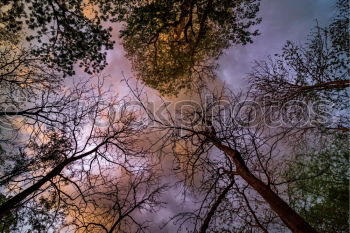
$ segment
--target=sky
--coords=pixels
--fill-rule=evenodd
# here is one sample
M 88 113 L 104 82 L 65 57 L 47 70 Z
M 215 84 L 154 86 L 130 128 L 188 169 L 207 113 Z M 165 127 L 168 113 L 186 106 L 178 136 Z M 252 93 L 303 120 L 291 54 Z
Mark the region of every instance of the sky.
M 234 89 L 242 88 L 247 82 L 246 76 L 255 60 L 264 60 L 268 55 L 272 55 L 280 52 L 287 39 L 300 44 L 305 42 L 310 31 L 317 23 L 321 26 L 327 25 L 334 10 L 334 5 L 335 1 L 329 0 L 262 0 L 259 16 L 262 17 L 262 23 L 257 26 L 261 35 L 253 39 L 254 43 L 244 46 L 233 46 L 224 52 L 224 54 L 219 60 L 218 78 L 227 85 L 224 86 Z M 118 27 L 113 34 L 116 41 L 115 50 L 109 51 L 107 59 L 109 64 L 102 74 L 110 76 L 108 83 L 122 96 L 127 95 L 129 91 L 127 87 L 121 81 L 124 77 L 134 79 L 131 69 L 130 62 L 125 58 L 125 54 L 118 38 Z M 164 198 L 168 205 L 157 213 L 151 216 L 153 223 L 152 233 L 169 233 L 176 232 L 176 226 L 169 224 L 164 229 L 158 229 L 163 221 L 177 213 L 185 210 L 181 206 L 182 199 L 177 195 L 179 190 L 173 189 Z M 147 89 L 151 92 L 153 90 Z
M 227 84 L 226 87 L 233 89 L 238 89 L 243 87 L 248 82 L 246 76 L 252 66 L 253 60 L 264 60 L 267 56 L 280 52 L 287 39 L 302 44 L 306 39 L 309 32 L 316 25 L 316 21 L 321 26 L 327 25 L 334 10 L 334 6 L 335 0 L 261 0 L 261 8 L 259 14 L 262 19 L 262 23 L 257 26 L 261 35 L 253 39 L 254 43 L 244 46 L 235 45 L 225 51 L 219 60 L 218 78 L 218 82 Z M 135 78 L 131 69 L 131 65 L 127 58 L 120 43 L 118 31 L 120 28 L 113 25 L 114 29 L 113 34 L 113 38 L 116 42 L 114 50 L 108 51 L 107 60 L 109 64 L 104 70 L 102 75 L 111 76 L 107 81 L 112 88 L 122 96 L 126 95 L 130 92 L 125 83 L 121 82 L 123 78 L 130 78 L 134 82 Z M 160 229 L 164 222 L 179 212 L 189 210 L 195 206 L 190 202 L 194 200 L 189 196 L 185 206 L 181 197 L 179 188 L 173 187 L 163 196 L 166 207 L 151 215 L 146 216 L 153 220 L 151 232 L 156 233 L 174 233 L 178 228 L 171 223 Z M 174 182 L 175 178 L 167 176 L 163 179 L 163 182 Z M 157 92 L 148 88 L 148 92 Z M 181 99 L 186 99 L 186 96 L 182 96 Z M 171 158 L 167 163 L 172 163 Z
M 226 50 L 219 60 L 218 78 L 225 83 L 225 85 L 233 89 L 238 89 L 245 86 L 247 81 L 246 77 L 255 60 L 264 60 L 268 55 L 272 55 L 279 52 L 287 40 L 290 40 L 299 43 L 304 43 L 310 31 L 317 23 L 321 26 L 327 25 L 334 10 L 334 6 L 335 0 L 261 0 L 261 5 L 259 17 L 262 17 L 262 23 L 257 26 L 261 34 L 253 39 L 253 43 L 244 46 L 236 45 Z M 114 29 L 113 34 L 113 38 L 116 42 L 114 50 L 108 52 L 107 60 L 109 64 L 102 73 L 111 76 L 109 82 L 121 96 L 128 95 L 128 90 L 124 84 L 120 82 L 124 77 L 134 79 L 130 62 L 125 58 L 125 54 L 119 39 L 119 28 L 113 25 Z
M 219 79 L 232 89 L 238 89 L 244 86 L 247 81 L 246 74 L 249 72 L 254 60 L 263 60 L 268 56 L 279 52 L 287 40 L 302 44 L 306 39 L 310 31 L 317 23 L 321 26 L 327 25 L 334 9 L 334 1 L 328 0 L 262 0 L 259 16 L 262 17 L 262 22 L 258 27 L 261 35 L 255 38 L 253 44 L 242 46 L 234 46 L 226 51 L 219 61 L 220 67 L 218 71 L 218 75 Z M 171 223 L 162 229 L 158 228 L 163 221 L 177 213 L 186 209 L 181 204 L 182 201 L 177 194 L 179 190 L 173 189 L 164 198 L 168 205 L 157 213 L 151 217 L 153 222 L 152 232 L 157 233 L 169 233 L 176 232 L 177 228 Z M 132 77 L 131 67 L 129 62 L 125 59 L 122 47 L 118 45 L 114 51 L 109 53 L 108 58 L 110 64 L 105 71 L 105 73 L 111 74 L 111 79 L 116 81 L 114 85 L 120 85 L 118 89 L 123 94 L 127 94 L 128 90 L 122 87 L 119 81 L 122 77 L 121 72 L 127 77 Z
M 334 9 L 334 0 L 262 0 L 259 15 L 262 19 L 262 23 L 257 26 L 261 35 L 253 39 L 253 43 L 245 46 L 234 46 L 227 50 L 225 54 L 221 57 L 220 62 L 221 69 L 219 71 L 219 77 L 232 88 L 238 88 L 245 85 L 247 80 L 246 75 L 250 70 L 254 61 L 264 60 L 268 55 L 272 55 L 279 52 L 287 40 L 299 43 L 304 43 L 310 31 L 317 23 L 321 26 L 327 25 Z

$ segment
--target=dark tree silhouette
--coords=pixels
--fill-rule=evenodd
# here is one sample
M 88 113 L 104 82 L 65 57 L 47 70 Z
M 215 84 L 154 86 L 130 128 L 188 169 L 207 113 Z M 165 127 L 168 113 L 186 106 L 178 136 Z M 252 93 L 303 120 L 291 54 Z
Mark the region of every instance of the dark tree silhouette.
M 255 0 L 226 1 L 208 0 L 193 0 L 189 1 L 181 0 L 151 1 L 135 1 L 131 4 L 127 1 L 120 1 L 120 15 L 118 20 L 126 24 L 121 31 L 121 36 L 125 50 L 133 65 L 138 77 L 147 85 L 165 94 L 171 95 L 176 94 L 182 89 L 190 87 L 194 83 L 209 77 L 213 79 L 216 66 L 216 61 L 226 48 L 233 44 L 244 44 L 252 42 L 252 37 L 258 34 L 257 31 L 251 31 L 252 26 L 260 22 L 256 17 L 259 7 L 259 1 Z
M 253 27 L 261 21 L 257 16 L 260 0 L 153 0 L 117 0 L 113 1 L 95 0 L 50 0 L 46 1 L 22 0 L 6 0 L 0 3 L 0 226 L 2 232 L 21 231 L 46 232 L 53 230 L 76 232 L 147 232 L 149 223 L 143 213 L 157 211 L 163 204 L 160 195 L 168 188 L 159 181 L 164 175 L 159 164 L 154 163 L 154 155 L 162 163 L 171 156 L 175 164 L 173 171 L 186 192 L 190 191 L 198 202 L 193 207 L 193 211 L 179 213 L 169 220 L 179 224 L 179 231 L 190 222 L 192 232 L 266 232 L 285 231 L 287 227 L 294 232 L 347 231 L 346 218 L 326 219 L 330 205 L 345 216 L 348 211 L 340 207 L 345 203 L 348 181 L 346 174 L 347 159 L 343 141 L 344 133 L 349 131 L 348 106 L 349 21 L 346 0 L 339 0 L 337 4 L 339 13 L 327 28 L 316 27 L 306 45 L 300 47 L 288 41 L 281 54 L 264 62 L 258 62 L 250 76 L 251 92 L 235 94 L 227 90 L 216 92 L 205 88 L 205 80 L 215 77 L 218 57 L 233 44 L 248 44 L 259 33 Z M 142 82 L 166 95 L 177 95 L 181 90 L 196 86 L 204 86 L 193 94 L 200 102 L 186 102 L 173 112 L 168 106 L 154 113 L 146 107 L 148 102 L 141 94 L 142 90 L 132 90 L 140 106 L 131 105 L 132 99 L 126 97 L 119 99 L 103 85 L 105 80 L 96 75 L 94 80 L 76 79 L 64 80 L 65 76 L 74 75 L 74 66 L 78 63 L 88 73 L 99 73 L 106 65 L 106 50 L 112 49 L 111 27 L 104 27 L 109 21 L 122 23 L 121 37 L 124 47 L 138 77 Z M 275 114 L 284 114 L 283 105 L 290 100 L 330 103 L 333 107 L 332 115 L 321 115 L 321 120 L 332 119 L 331 125 L 313 118 L 317 125 L 299 127 L 291 121 L 286 126 L 270 129 L 263 118 Z M 289 150 L 289 139 L 294 136 L 301 145 L 305 138 L 300 138 L 300 132 L 307 134 L 312 141 L 318 137 L 309 129 L 327 132 L 317 144 L 321 149 L 312 154 L 309 150 L 290 157 L 296 150 Z M 261 112 L 251 104 L 263 103 L 267 111 Z M 288 166 L 282 166 L 285 157 L 292 158 Z M 323 224 L 315 225 L 318 219 L 325 219 Z M 313 109 L 318 113 L 324 113 L 322 109 Z M 304 113 L 295 111 L 298 118 Z
M 156 206 L 156 196 L 165 188 L 156 185 L 154 175 L 147 176 L 147 172 L 146 159 L 147 152 L 139 142 L 144 125 L 137 111 L 132 108 L 127 108 L 127 99 L 119 100 L 107 91 L 102 90 L 103 81 L 91 86 L 88 82 L 77 83 L 73 88 L 55 92 L 43 91 L 45 98 L 39 96 L 35 106 L 27 110 L 20 110 L 18 115 L 13 114 L 10 120 L 15 122 L 16 118 L 24 119 L 17 135 L 26 137 L 25 141 L 20 142 L 17 149 L 11 149 L 4 145 L 3 160 L 0 182 L 6 198 L 0 205 L 0 218 L 5 219 L 13 214 L 21 213 L 31 215 L 27 212 L 40 211 L 44 208 L 53 215 L 52 219 L 47 219 L 47 227 L 60 227 L 53 224 L 57 217 L 72 214 L 75 210 L 77 215 L 82 213 L 84 206 L 80 206 L 75 200 L 81 199 L 89 208 L 99 200 L 111 198 L 110 193 L 120 193 L 115 202 L 120 205 L 120 209 L 111 206 L 111 211 L 122 211 L 113 228 L 108 222 L 104 222 L 111 232 L 123 222 L 123 226 L 140 229 L 145 228 L 129 215 L 135 210 L 149 206 Z M 118 186 L 118 176 L 112 183 L 105 181 L 111 176 L 107 171 L 115 170 L 119 167 L 127 171 L 131 181 Z M 97 190 L 93 184 L 97 184 L 101 180 L 108 183 L 102 183 Z M 4 119 L 8 116 L 8 112 L 0 117 Z M 90 188 L 84 189 L 84 185 L 90 185 Z M 129 190 L 127 194 L 121 195 L 125 190 Z M 77 227 L 85 227 L 79 223 Z M 142 169 L 142 159 L 145 164 Z M 128 224 L 124 223 L 128 219 Z M 25 218 L 20 220 L 29 220 Z
M 1 121 L 0 150 L 0 182 L 1 190 L 0 215 L 3 231 L 28 230 L 43 232 L 60 228 L 69 215 L 79 216 L 80 222 L 70 222 L 70 227 L 78 231 L 85 226 L 88 232 L 91 226 L 85 225 L 89 216 L 83 214 L 83 210 L 90 211 L 92 207 L 98 208 L 97 200 L 114 201 L 120 207 L 110 206 L 108 221 L 90 221 L 110 228 L 109 232 L 131 229 L 142 231 L 147 228 L 147 224 L 134 217 L 136 211 L 146 207 L 145 212 L 158 206 L 156 197 L 165 189 L 157 184 L 155 174 L 151 174 L 147 166 L 136 168 L 142 161 L 146 163 L 146 151 L 137 145 L 140 134 L 144 127 L 143 123 L 139 121 L 137 112 L 132 109 L 127 109 L 127 98 L 119 100 L 104 87 L 104 78 L 95 77 L 95 81 L 72 78 L 66 86 L 59 71 L 64 71 L 51 66 L 51 61 L 43 63 L 37 47 L 23 46 L 20 41 L 19 31 L 0 37 L 0 67 L 0 117 Z M 111 182 L 101 183 L 98 190 L 92 183 L 107 180 L 106 172 L 123 166 L 125 178 L 117 177 Z M 110 197 L 110 193 L 119 193 L 114 199 Z M 118 179 L 125 180 L 128 175 L 130 182 L 123 182 Z M 110 224 L 114 217 L 114 225 Z M 95 174 L 97 169 L 101 174 Z M 80 204 L 76 200 L 83 200 Z M 67 67 L 74 63 L 69 63 Z
M 111 28 L 106 28 L 101 25 L 109 19 L 107 14 L 101 15 L 98 9 L 104 1 L 91 1 L 87 2 L 82 0 L 74 1 L 76 0 L 62 1 L 58 0 L 38 1 L 16 0 L 11 0 L 7 1 L 2 1 L 0 5 L 2 12 L 0 16 L 0 23 L 4 25 L 1 29 L 2 33 L 7 33 L 20 35 L 24 31 L 26 34 L 25 38 L 34 46 L 31 52 L 41 61 L 69 75 L 74 74 L 73 65 L 78 62 L 84 68 L 86 72 L 97 72 L 103 68 L 106 64 L 106 52 L 102 50 L 112 49 L 113 43 L 111 40 Z
M 314 119 L 314 124 L 302 128 L 307 129 L 315 129 L 326 131 L 338 131 L 349 132 L 349 118 L 345 112 L 349 107 L 349 88 L 350 86 L 348 64 L 349 64 L 349 41 L 344 38 L 349 38 L 349 21 L 348 6 L 346 1 L 337 1 L 337 9 L 338 13 L 329 26 L 323 28 L 318 26 L 314 28 L 307 43 L 303 47 L 289 41 L 284 46 L 282 54 L 278 54 L 274 57 L 270 57 L 265 61 L 257 62 L 249 76 L 251 85 L 256 99 L 260 99 L 265 106 L 269 108 L 270 114 L 279 114 L 284 105 L 289 101 L 302 101 L 306 104 L 318 102 L 327 108 L 325 109 L 312 109 L 320 115 L 325 111 L 328 113 L 325 117 L 332 118 L 331 122 L 318 119 Z
M 142 103 L 142 95 L 134 90 L 135 95 L 154 124 L 153 129 L 158 131 L 163 130 L 165 137 L 163 134 L 160 144 L 164 147 L 170 143 L 174 149 L 173 156 L 180 156 L 179 160 L 184 162 L 184 170 L 187 182 L 194 182 L 194 172 L 196 168 L 200 168 L 208 164 L 208 166 L 214 166 L 219 163 L 220 159 L 231 166 L 216 167 L 221 169 L 227 174 L 231 176 L 238 177 L 260 195 L 272 210 L 276 213 L 286 226 L 294 232 L 316 232 L 299 214 L 288 205 L 286 201 L 273 190 L 273 180 L 269 171 L 272 167 L 272 163 L 273 155 L 277 156 L 274 151 L 276 144 L 285 134 L 279 134 L 265 138 L 263 134 L 265 130 L 264 123 L 252 125 L 253 121 L 253 112 L 245 110 L 246 103 L 236 95 L 223 92 L 219 95 L 214 95 L 209 99 L 207 95 L 211 91 L 204 93 L 202 92 L 198 93 L 202 102 L 193 105 L 186 110 L 182 109 L 172 115 L 169 110 L 166 120 L 161 120 L 155 115 L 147 109 L 146 105 Z M 224 155 L 220 158 L 215 159 L 215 156 L 210 156 L 210 150 L 215 148 Z M 270 145 L 271 150 L 265 156 L 261 150 L 265 147 Z M 267 230 L 261 224 L 257 221 L 258 227 Z M 251 160 L 255 161 L 255 163 L 249 164 Z M 203 227 L 207 228 L 205 220 Z M 256 166 L 261 166 L 257 169 L 256 173 Z M 215 202 L 212 207 L 215 209 Z M 206 173 L 201 173 L 202 177 Z M 201 229 L 202 232 L 206 230 Z
M 104 168 L 100 173 L 94 175 L 90 174 L 85 175 L 87 180 L 81 180 L 82 184 L 76 183 L 80 190 L 77 195 L 73 196 L 75 200 L 73 202 L 62 193 L 61 197 L 69 208 L 71 222 L 69 220 L 62 229 L 70 229 L 79 232 L 104 232 L 108 233 L 117 232 L 146 232 L 148 227 L 148 222 L 142 215 L 142 213 L 154 211 L 158 210 L 162 205 L 160 198 L 160 194 L 165 190 L 166 186 L 160 186 L 158 181 L 159 177 L 155 173 L 151 171 L 149 165 L 142 168 L 131 170 L 126 170 L 123 168 L 120 174 L 116 174 L 115 167 L 108 169 Z

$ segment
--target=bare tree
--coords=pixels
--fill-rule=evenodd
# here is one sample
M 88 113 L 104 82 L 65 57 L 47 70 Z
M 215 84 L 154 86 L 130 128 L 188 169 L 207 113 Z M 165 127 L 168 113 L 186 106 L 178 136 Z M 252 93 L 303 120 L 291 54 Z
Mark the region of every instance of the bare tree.
M 151 175 L 146 175 L 149 163 L 144 162 L 142 168 L 136 169 L 142 161 L 146 161 L 147 150 L 143 148 L 139 139 L 145 126 L 137 110 L 127 105 L 128 99 L 117 100 L 108 90 L 103 92 L 103 81 L 93 85 L 87 82 L 79 82 L 73 88 L 60 91 L 46 90 L 33 107 L 18 111 L 18 114 L 2 114 L 3 118 L 10 116 L 23 119 L 18 135 L 26 137 L 26 141 L 19 144 L 20 148 L 11 150 L 4 145 L 4 152 L 6 156 L 2 165 L 1 182 L 6 199 L 0 206 L 1 219 L 11 214 L 22 213 L 26 211 L 38 211 L 46 206 L 50 206 L 49 211 L 54 216 L 63 216 L 74 212 L 81 217 L 85 216 L 80 214 L 85 208 L 74 202 L 79 199 L 91 207 L 91 203 L 98 209 L 97 202 L 104 198 L 106 202 L 113 202 L 118 208 L 110 206 L 110 210 L 121 215 L 110 215 L 116 220 L 113 226 L 107 221 L 98 224 L 105 224 L 109 228 L 108 233 L 126 227 L 144 229 L 143 225 L 139 223 L 130 215 L 140 208 L 155 208 L 157 201 L 156 197 L 165 188 L 156 185 L 155 178 Z M 129 181 L 125 182 L 119 181 L 120 177 L 114 177 L 114 181 L 107 179 L 119 166 L 129 173 Z M 113 192 L 119 195 L 112 196 Z M 77 224 L 80 228 L 85 226 Z M 86 213 L 91 209 L 85 209 Z M 97 185 L 100 181 L 101 186 Z
M 206 175 L 205 168 L 219 164 L 229 164 L 218 167 L 230 176 L 237 177 L 261 196 L 271 209 L 277 214 L 284 224 L 294 232 L 317 232 L 287 204 L 274 188 L 273 182 L 274 180 L 271 171 L 267 169 L 272 167 L 274 157 L 278 151 L 270 150 L 275 149 L 275 145 L 284 135 L 279 134 L 272 136 L 264 137 L 265 129 L 264 124 L 258 124 L 253 120 L 258 120 L 250 109 L 248 112 L 245 108 L 246 105 L 243 96 L 238 95 L 225 91 L 221 92 L 217 95 L 206 96 L 210 91 L 206 93 L 199 93 L 200 102 L 191 106 L 185 110 L 181 108 L 173 114 L 168 109 L 166 120 L 161 120 L 154 114 L 147 109 L 146 105 L 142 104 L 142 97 L 137 89 L 133 92 L 152 121 L 154 130 L 163 130 L 164 134 L 159 144 L 165 146 L 171 144 L 175 155 L 179 161 L 184 162 L 185 182 L 203 185 L 203 179 L 195 179 L 196 170 L 198 170 L 201 178 Z M 221 158 L 213 156 L 210 152 L 214 149 L 218 150 L 222 154 Z M 201 232 L 205 232 L 208 220 L 204 220 Z M 265 157 L 262 152 L 265 146 L 270 149 Z M 266 229 L 259 221 L 255 220 L 259 229 Z M 214 201 L 212 205 L 214 212 L 217 204 Z M 209 218 L 211 214 L 209 210 L 208 214 Z
M 0 206 L 1 228 L 6 229 L 29 228 L 34 231 L 56 230 L 73 215 L 78 217 L 76 222 L 69 222 L 70 227 L 75 226 L 76 230 L 86 228 L 86 232 L 91 230 L 85 224 L 92 215 L 87 215 L 92 207 L 103 209 L 98 203 L 99 199 L 114 204 L 109 206 L 109 216 L 105 215 L 103 221 L 90 223 L 103 224 L 109 228 L 108 233 L 129 229 L 145 230 L 147 224 L 137 220 L 132 214 L 141 209 L 153 210 L 158 204 L 156 197 L 166 188 L 157 184 L 155 176 L 150 170 L 151 163 L 147 162 L 147 151 L 139 143 L 141 133 L 145 126 L 136 110 L 128 107 L 128 98 L 119 99 L 104 86 L 104 78 L 96 77 L 95 81 L 80 79 L 63 80 L 59 72 L 40 62 L 40 58 L 33 53 L 33 48 L 21 46 L 15 37 L 0 37 L 0 89 L 0 117 L 1 121 L 0 136 L 0 177 L 1 195 Z M 123 168 L 123 176 L 115 176 L 111 181 L 111 176 L 117 168 Z
M 292 42 L 288 41 L 284 47 L 281 54 L 277 54 L 273 57 L 269 57 L 266 61 L 262 61 L 256 62 L 249 76 L 250 83 L 253 89 L 253 95 L 263 103 L 268 109 L 266 114 L 277 114 L 282 112 L 286 103 L 293 101 L 301 101 L 304 105 L 320 103 L 320 108 L 315 105 L 311 109 L 319 115 L 323 115 L 321 119 L 313 118 L 313 123 L 302 127 L 304 130 L 314 129 L 332 132 L 336 131 L 345 132 L 349 132 L 349 120 L 346 111 L 349 107 L 349 88 L 350 86 L 348 64 L 349 64 L 349 41 L 344 38 L 349 38 L 349 23 L 348 6 L 346 1 L 339 0 L 336 5 L 338 13 L 328 27 L 315 27 L 305 45 L 298 45 Z
M 117 232 L 146 232 L 148 227 L 147 219 L 142 214 L 154 211 L 161 207 L 162 203 L 159 201 L 159 197 L 166 187 L 157 184 L 159 178 L 156 174 L 149 170 L 149 167 L 130 170 L 123 169 L 119 174 L 111 174 L 112 170 L 108 173 L 104 171 L 105 174 L 98 173 L 98 175 L 89 175 L 88 180 L 84 180 L 83 186 L 78 186 L 85 188 L 78 203 L 75 200 L 75 206 L 69 208 L 70 216 L 71 221 L 67 221 L 65 229 L 70 229 L 79 232 L 104 232 L 108 233 Z M 71 206 L 73 204 L 66 204 Z

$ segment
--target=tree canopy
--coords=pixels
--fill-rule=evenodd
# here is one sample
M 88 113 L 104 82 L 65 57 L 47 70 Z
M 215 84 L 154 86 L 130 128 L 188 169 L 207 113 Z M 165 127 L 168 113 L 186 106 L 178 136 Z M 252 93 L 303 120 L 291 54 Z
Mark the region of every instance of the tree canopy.
M 165 1 L 136 1 L 124 3 L 123 12 L 118 20 L 125 24 L 121 32 L 122 42 L 138 78 L 142 80 L 145 84 L 157 90 L 162 94 L 170 95 L 179 93 L 180 89 L 189 89 L 195 82 L 215 77 L 216 61 L 226 48 L 234 44 L 246 44 L 252 42 L 252 37 L 258 35 L 258 31 L 251 28 L 261 21 L 256 16 L 259 9 L 259 0 L 241 0 L 237 1 L 223 0 L 193 0 L 189 1 L 179 0 L 167 0 Z
M 348 135 L 336 135 L 326 148 L 320 151 L 315 148 L 310 150 L 315 150 L 314 153 L 304 153 L 299 152 L 294 159 L 289 163 L 289 167 L 285 172 L 286 179 L 295 180 L 288 185 L 288 193 L 291 205 L 311 224 L 320 232 L 349 232 L 348 220 L 349 188 L 349 174 L 348 170 L 349 164 L 349 146 Z
M 267 107 L 271 107 L 275 106 L 275 109 L 281 110 L 282 106 L 291 101 L 302 101 L 307 104 L 312 103 L 319 103 L 324 107 L 315 107 L 314 112 L 326 111 L 333 116 L 331 121 L 325 121 L 318 119 L 312 119 L 314 128 L 325 130 L 349 131 L 349 118 L 348 114 L 349 104 L 349 90 L 350 85 L 349 76 L 349 41 L 343 38 L 349 38 L 349 22 L 348 7 L 346 1 L 337 1 L 336 7 L 337 12 L 328 26 L 324 27 L 317 26 L 313 28 L 306 43 L 299 45 L 291 41 L 287 41 L 280 54 L 276 54 L 264 61 L 257 61 L 249 76 L 250 84 L 253 90 L 253 94 Z
M 49 0 L 45 1 L 25 0 L 4 0 L 0 4 L 0 232 L 72 232 L 141 233 L 161 231 L 170 221 L 174 226 L 170 231 L 198 233 L 275 232 L 348 232 L 349 176 L 348 168 L 349 94 L 349 21 L 347 1 L 337 0 L 337 13 L 327 27 L 316 26 L 304 46 L 288 41 L 279 55 L 257 63 L 249 77 L 250 85 L 249 90 L 233 91 L 228 87 L 211 88 L 205 83 L 216 76 L 217 60 L 226 49 L 235 44 L 248 44 L 259 33 L 254 29 L 258 22 L 259 0 L 89 0 Z M 143 84 L 132 86 L 126 78 L 123 83 L 131 95 L 120 97 L 100 73 L 106 65 L 106 51 L 113 48 L 112 31 L 113 26 L 120 29 L 121 40 L 137 77 Z M 159 91 L 161 95 L 176 95 L 184 89 L 191 91 L 191 100 L 173 102 L 173 106 L 162 97 L 149 99 L 143 88 L 144 84 Z M 73 76 L 77 64 L 85 70 L 84 77 Z M 276 114 L 280 124 L 272 125 L 267 120 Z
M 54 0 L 42 1 L 20 0 L 7 0 L 0 3 L 1 12 L 0 15 L 0 32 L 6 34 L 11 34 L 24 35 L 25 39 L 33 46 L 31 53 L 43 62 L 68 75 L 74 74 L 74 64 L 79 63 L 88 73 L 101 71 L 106 65 L 106 50 L 112 49 L 114 43 L 111 39 L 111 28 L 101 25 L 109 18 L 105 15 L 101 15 L 96 8 L 104 1 L 94 1 L 88 2 L 81 0 L 74 0 L 64 1 Z

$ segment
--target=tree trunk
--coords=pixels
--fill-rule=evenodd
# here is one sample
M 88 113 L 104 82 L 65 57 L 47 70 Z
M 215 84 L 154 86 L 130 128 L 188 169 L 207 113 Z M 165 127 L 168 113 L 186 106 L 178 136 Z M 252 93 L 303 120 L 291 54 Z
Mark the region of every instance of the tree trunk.
M 34 193 L 41 188 L 44 184 L 48 182 L 52 179 L 60 174 L 65 167 L 71 163 L 87 156 L 97 151 L 102 145 L 106 144 L 109 138 L 112 138 L 110 137 L 95 147 L 95 148 L 80 155 L 75 157 L 71 157 L 65 160 L 59 164 L 48 173 L 42 178 L 34 184 L 19 193 L 2 204 L 0 206 L 0 220 L 5 216 L 9 213 L 8 212 L 17 207 L 29 196 Z
M 318 83 L 314 85 L 308 86 L 302 86 L 298 87 L 300 90 L 305 91 L 310 91 L 329 90 L 340 90 L 345 89 L 350 87 L 350 80 L 334 80 L 336 81 L 322 82 Z
M 314 229 L 298 214 L 282 199 L 275 193 L 264 183 L 252 174 L 246 165 L 239 152 L 229 147 L 222 144 L 216 140 L 212 139 L 213 144 L 231 158 L 234 163 L 235 163 L 236 169 L 235 173 L 242 177 L 252 188 L 260 194 L 263 198 L 278 215 L 285 224 L 290 229 L 295 233 L 317 233 L 315 229 Z
M 36 191 L 47 182 L 56 176 L 60 174 L 63 169 L 67 164 L 66 162 L 67 160 L 63 162 L 57 166 L 46 175 L 34 184 L 21 192 L 0 205 L 0 219 L 7 215 L 8 212 L 15 208 L 25 199 L 30 195 Z

